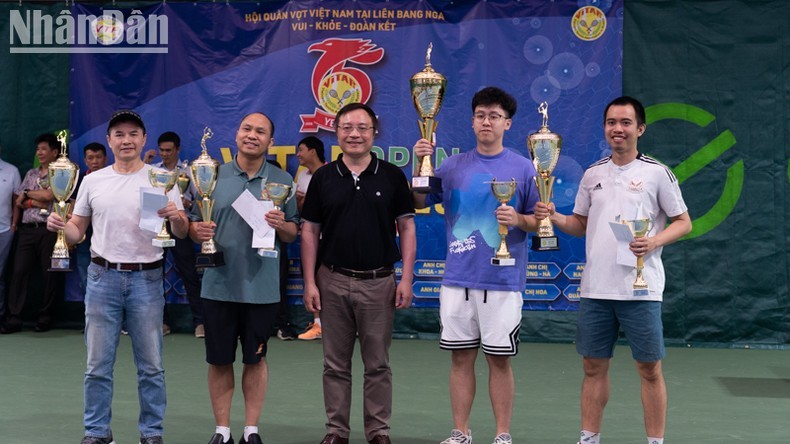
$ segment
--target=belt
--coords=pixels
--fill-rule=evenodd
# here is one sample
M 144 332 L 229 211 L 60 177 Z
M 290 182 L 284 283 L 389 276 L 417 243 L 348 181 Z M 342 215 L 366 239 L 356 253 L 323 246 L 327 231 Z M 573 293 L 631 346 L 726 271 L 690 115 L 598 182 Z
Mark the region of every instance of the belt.
M 105 268 L 112 269 L 119 271 L 139 271 L 150 270 L 162 267 L 164 261 L 161 259 L 155 262 L 149 263 L 112 263 L 100 257 L 93 257 L 90 261 Z
M 30 228 L 35 228 L 46 227 L 46 222 L 29 222 L 25 223 L 21 223 L 20 225 L 21 227 Z
M 383 267 L 372 270 L 356 270 L 334 266 L 328 266 L 330 271 L 361 280 L 366 280 L 386 277 L 391 275 L 394 273 L 394 269 L 390 267 Z

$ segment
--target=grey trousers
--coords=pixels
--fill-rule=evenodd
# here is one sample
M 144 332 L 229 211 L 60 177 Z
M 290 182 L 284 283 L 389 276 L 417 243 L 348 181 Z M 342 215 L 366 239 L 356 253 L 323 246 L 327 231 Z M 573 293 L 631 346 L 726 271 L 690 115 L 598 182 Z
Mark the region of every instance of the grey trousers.
M 363 406 L 365 435 L 368 441 L 379 435 L 388 435 L 392 406 L 392 375 L 389 363 L 389 349 L 392 337 L 396 283 L 393 275 L 380 279 L 359 280 L 330 271 L 327 267 L 321 266 L 317 275 L 317 284 L 321 297 L 321 316 L 324 359 L 323 382 L 325 408 L 327 416 L 327 433 L 333 433 L 346 438 L 350 435 L 350 411 L 352 392 L 352 356 L 358 334 L 364 370 L 364 402 Z

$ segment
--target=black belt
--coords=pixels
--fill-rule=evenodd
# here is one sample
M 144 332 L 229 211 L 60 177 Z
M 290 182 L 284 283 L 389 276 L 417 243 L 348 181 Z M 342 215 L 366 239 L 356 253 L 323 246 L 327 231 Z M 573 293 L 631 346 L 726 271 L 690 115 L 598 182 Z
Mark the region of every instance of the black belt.
M 30 228 L 42 228 L 40 227 L 46 228 L 46 222 L 29 222 L 27 223 L 21 223 L 20 225 L 21 227 Z
M 162 267 L 164 261 L 161 259 L 155 262 L 149 263 L 112 263 L 100 257 L 94 257 L 90 260 L 96 264 L 105 268 L 113 269 L 119 271 L 139 271 L 150 270 Z
M 328 266 L 330 271 L 361 280 L 365 280 L 388 277 L 394 273 L 394 269 L 390 267 L 383 267 L 372 270 L 356 270 L 334 266 Z

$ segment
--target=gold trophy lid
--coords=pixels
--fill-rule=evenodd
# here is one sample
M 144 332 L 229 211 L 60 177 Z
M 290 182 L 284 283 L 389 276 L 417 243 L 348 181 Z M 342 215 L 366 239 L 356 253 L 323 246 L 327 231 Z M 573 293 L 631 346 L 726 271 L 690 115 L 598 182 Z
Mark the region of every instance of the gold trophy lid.
M 198 158 L 192 162 L 191 167 L 193 182 L 199 193 L 202 197 L 206 198 L 212 194 L 217 182 L 219 162 L 211 157 L 207 151 L 206 141 L 213 136 L 213 132 L 209 127 L 205 127 L 201 143 L 202 151 Z
M 429 44 L 426 54 L 426 63 L 423 70 L 413 75 L 410 80 L 410 85 L 412 97 L 416 108 L 422 118 L 434 118 L 441 106 L 447 81 L 443 75 L 437 72 L 432 68 L 430 60 L 432 49 L 432 43 Z
M 528 148 L 537 172 L 542 176 L 550 176 L 557 164 L 560 156 L 562 141 L 562 137 L 558 134 L 551 132 L 548 127 L 548 102 L 542 102 L 538 108 L 538 113 L 542 114 L 542 126 L 538 131 L 529 135 L 527 139 Z
M 57 139 L 61 145 L 60 155 L 56 160 L 48 165 L 48 171 L 49 185 L 55 197 L 59 201 L 64 201 L 69 199 L 74 190 L 77 179 L 79 175 L 79 169 L 76 164 L 70 161 L 67 155 L 67 144 L 68 130 L 62 130 L 57 134 Z

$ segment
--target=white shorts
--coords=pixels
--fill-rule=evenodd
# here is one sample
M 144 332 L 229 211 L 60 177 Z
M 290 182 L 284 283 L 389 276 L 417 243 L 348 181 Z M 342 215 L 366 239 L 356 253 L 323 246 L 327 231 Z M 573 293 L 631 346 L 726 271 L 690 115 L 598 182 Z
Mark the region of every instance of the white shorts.
M 522 316 L 523 297 L 521 292 L 472 289 L 442 285 L 440 292 L 440 308 L 441 330 L 440 348 L 452 350 L 477 348 L 481 346 L 485 354 L 511 356 L 516 355 L 518 351 L 519 333 Z

